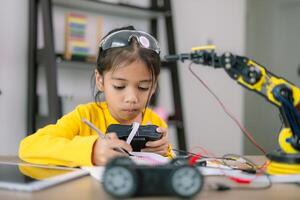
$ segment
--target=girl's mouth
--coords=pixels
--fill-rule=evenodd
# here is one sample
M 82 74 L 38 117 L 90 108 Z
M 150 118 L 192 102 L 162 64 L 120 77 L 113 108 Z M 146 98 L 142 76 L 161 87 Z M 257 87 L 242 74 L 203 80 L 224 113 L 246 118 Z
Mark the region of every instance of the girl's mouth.
M 127 112 L 132 113 L 137 111 L 137 109 L 124 109 L 123 111 Z

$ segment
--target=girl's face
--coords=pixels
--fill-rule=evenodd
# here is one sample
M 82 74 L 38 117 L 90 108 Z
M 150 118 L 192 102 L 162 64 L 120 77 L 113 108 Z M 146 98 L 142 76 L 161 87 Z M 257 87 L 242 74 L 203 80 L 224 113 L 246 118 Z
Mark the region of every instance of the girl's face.
M 122 67 L 118 67 L 114 70 L 107 71 L 101 76 L 96 70 L 96 83 L 97 87 L 100 91 L 104 93 L 110 112 L 115 119 L 122 124 L 130 124 L 133 122 L 137 122 L 141 123 L 142 117 L 142 112 L 144 111 L 150 93 L 150 98 L 155 90 L 155 85 L 151 90 L 152 81 L 151 74 L 146 65 L 141 61 L 137 60 L 130 64 Z

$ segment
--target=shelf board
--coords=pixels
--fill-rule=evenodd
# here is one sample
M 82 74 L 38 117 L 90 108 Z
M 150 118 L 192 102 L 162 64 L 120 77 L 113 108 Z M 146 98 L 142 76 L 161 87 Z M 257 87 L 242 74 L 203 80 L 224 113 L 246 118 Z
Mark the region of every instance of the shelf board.
M 56 54 L 56 61 L 58 65 L 58 66 L 63 67 L 69 68 L 72 67 L 85 69 L 89 69 L 97 67 L 95 62 L 89 62 L 74 60 L 66 60 L 63 58 L 63 54 L 59 53 L 60 54 Z M 177 63 L 172 62 L 162 61 L 161 64 L 161 68 L 163 69 L 167 69 L 172 70 L 170 69 L 175 66 L 173 65 Z
M 170 15 L 170 14 L 171 13 L 161 9 L 153 10 L 149 8 L 147 8 L 135 6 L 123 4 L 118 4 L 101 1 L 91 0 L 52 0 L 53 5 L 69 8 L 74 9 L 78 9 L 87 11 L 92 12 L 96 12 L 97 14 L 101 14 L 101 13 L 105 14 L 121 16 L 144 18 L 145 19 L 157 18 Z
M 56 54 L 56 62 L 58 67 L 69 68 L 86 69 L 92 69 L 96 68 L 96 63 L 94 62 L 88 62 L 73 60 L 66 60 L 64 59 L 62 54 Z

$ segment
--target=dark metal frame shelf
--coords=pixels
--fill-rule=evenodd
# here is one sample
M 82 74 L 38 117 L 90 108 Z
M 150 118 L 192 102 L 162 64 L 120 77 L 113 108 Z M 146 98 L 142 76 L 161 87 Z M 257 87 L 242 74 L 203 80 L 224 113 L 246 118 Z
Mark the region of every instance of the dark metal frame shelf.
M 152 34 L 157 38 L 158 19 L 162 16 L 165 20 L 165 24 L 168 43 L 168 54 L 176 54 L 176 49 L 173 28 L 173 23 L 170 0 L 151 0 L 151 7 L 147 8 L 130 5 L 109 3 L 103 1 L 87 0 L 30 0 L 29 23 L 28 68 L 28 100 L 27 123 L 28 134 L 30 134 L 36 131 L 40 127 L 48 123 L 55 123 L 62 115 L 61 102 L 57 92 L 57 57 L 54 46 L 54 39 L 52 19 L 52 5 L 68 8 L 77 9 L 111 15 L 146 18 L 150 20 L 150 29 Z M 182 150 L 187 150 L 184 127 L 184 121 L 182 109 L 180 86 L 178 74 L 178 67 L 176 62 L 162 62 L 162 66 L 170 71 L 171 75 L 173 97 L 175 108 L 175 114 L 169 118 L 170 122 L 176 126 L 177 134 L 178 148 Z M 48 105 L 48 116 L 40 116 L 38 110 L 37 81 L 37 72 L 40 65 L 44 65 L 46 72 L 46 82 Z M 37 33 L 38 25 L 37 21 L 38 9 L 41 9 L 43 25 L 44 43 L 44 49 L 37 49 Z M 64 60 L 62 62 L 70 62 Z
M 52 0 L 53 5 L 56 5 L 62 7 L 74 9 L 78 9 L 86 11 L 99 13 L 103 14 L 114 15 L 130 17 L 136 17 L 149 19 L 154 18 L 163 17 L 170 14 L 171 13 L 167 11 L 158 7 L 154 8 L 148 8 L 125 4 L 119 3 L 118 4 L 106 2 L 105 1 L 93 0 Z

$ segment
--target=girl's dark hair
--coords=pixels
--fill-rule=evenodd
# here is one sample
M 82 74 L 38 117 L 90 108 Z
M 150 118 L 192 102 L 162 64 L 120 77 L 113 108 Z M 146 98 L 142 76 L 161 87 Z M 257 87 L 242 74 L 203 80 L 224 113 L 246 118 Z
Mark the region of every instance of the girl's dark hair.
M 107 71 L 114 70 L 119 66 L 125 66 L 130 64 L 138 60 L 142 61 L 147 67 L 151 75 L 152 82 L 151 87 L 151 91 L 157 81 L 160 70 L 160 59 L 159 55 L 155 52 L 149 49 L 141 48 L 138 42 L 133 38 L 129 46 L 127 47 L 111 48 L 104 51 L 99 47 L 99 50 L 97 58 L 97 67 L 96 69 L 101 76 Z M 98 90 L 95 83 L 95 79 L 93 79 L 93 83 L 92 85 L 94 89 L 94 99 L 97 103 L 101 101 L 101 91 Z M 111 34 L 117 31 L 124 30 L 137 30 L 132 26 L 123 27 L 114 29 L 102 38 L 102 40 Z M 150 91 L 149 96 L 147 104 L 148 105 L 150 98 Z

